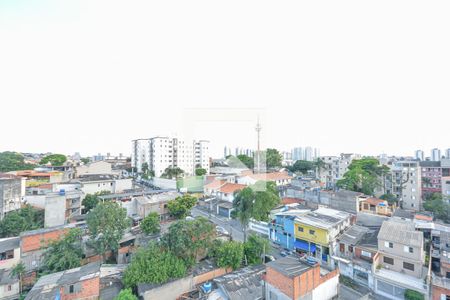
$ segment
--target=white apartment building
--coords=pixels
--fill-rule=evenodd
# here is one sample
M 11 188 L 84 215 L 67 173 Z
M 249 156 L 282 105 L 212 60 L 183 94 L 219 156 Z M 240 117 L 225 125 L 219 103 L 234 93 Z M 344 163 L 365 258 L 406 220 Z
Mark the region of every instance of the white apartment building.
M 424 157 L 425 159 L 424 155 L 424 151 L 420 150 L 416 150 L 415 153 L 415 158 L 421 161 L 424 161 L 425 160 Z
M 431 161 L 440 161 L 441 159 L 441 150 L 436 148 L 435 148 L 431 150 Z
M 415 210 L 420 210 L 421 204 L 421 169 L 418 161 L 397 161 L 392 166 L 392 180 L 393 192 L 401 202 L 404 209 Z
M 149 163 L 150 145 L 150 139 L 135 139 L 137 140 L 132 140 L 132 147 L 131 164 L 134 172 L 142 173 L 142 164 L 146 162 Z
M 334 187 L 339 179 L 342 179 L 344 175 L 348 170 L 349 166 L 354 159 L 361 159 L 361 155 L 355 154 L 342 153 L 340 156 L 322 156 L 321 159 L 326 165 L 320 173 L 320 180 L 325 183 L 327 187 Z
M 204 168 L 209 174 L 210 167 L 209 158 L 209 141 L 202 140 L 196 141 L 187 141 L 176 138 L 166 137 L 154 137 L 146 140 L 136 140 L 132 141 L 133 150 L 132 155 L 132 164 L 139 173 L 142 169 L 141 167 L 144 162 L 149 164 L 149 169 L 153 171 L 156 177 L 160 177 L 168 167 L 177 167 L 183 170 L 186 175 L 194 175 L 196 167 Z

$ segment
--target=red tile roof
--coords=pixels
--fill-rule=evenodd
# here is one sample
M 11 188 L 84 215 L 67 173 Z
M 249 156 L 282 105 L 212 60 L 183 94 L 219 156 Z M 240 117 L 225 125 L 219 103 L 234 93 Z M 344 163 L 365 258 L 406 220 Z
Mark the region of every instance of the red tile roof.
M 378 205 L 382 203 L 386 203 L 386 200 L 384 200 L 376 198 L 367 198 L 367 199 L 363 201 L 366 202 L 370 204 L 371 205 L 377 206 Z
M 292 179 L 292 176 L 290 176 L 285 172 L 274 172 L 270 173 L 265 173 L 253 174 L 247 175 L 250 177 L 256 180 L 271 181 L 283 180 Z
M 245 185 L 233 183 L 226 183 L 218 190 L 223 193 L 233 193 L 236 191 L 242 190 L 243 189 L 248 186 Z
M 306 201 L 301 199 L 296 198 L 284 197 L 286 198 L 282 198 L 282 204 L 290 204 L 299 203 L 303 203 Z
M 226 183 L 226 180 L 213 180 L 213 181 L 205 185 L 204 187 L 210 189 L 217 189 L 219 188 Z

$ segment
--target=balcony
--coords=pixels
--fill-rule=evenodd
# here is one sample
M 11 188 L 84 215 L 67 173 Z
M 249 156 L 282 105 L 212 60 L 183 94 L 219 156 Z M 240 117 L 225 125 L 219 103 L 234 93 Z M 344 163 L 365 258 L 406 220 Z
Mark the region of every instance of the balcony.
M 383 268 L 375 269 L 375 274 L 376 278 L 380 279 L 393 285 L 401 287 L 405 289 L 410 289 L 415 290 L 425 295 L 429 294 L 428 293 L 428 285 L 426 282 L 426 275 L 427 273 L 425 269 L 423 273 L 426 274 L 421 278 L 417 278 L 413 276 L 408 275 L 404 273 L 394 271 Z

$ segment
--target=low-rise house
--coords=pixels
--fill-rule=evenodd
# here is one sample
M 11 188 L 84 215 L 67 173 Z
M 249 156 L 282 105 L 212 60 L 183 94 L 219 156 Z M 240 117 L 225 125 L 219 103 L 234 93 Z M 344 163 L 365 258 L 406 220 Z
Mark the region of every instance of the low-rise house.
M 123 274 L 127 266 L 128 265 L 122 264 L 107 265 L 103 264 L 100 268 L 100 299 L 105 300 L 114 300 L 123 288 L 122 280 Z
M 20 262 L 20 237 L 11 237 L 7 238 L 0 239 L 0 270 L 7 270 L 12 268 Z
M 446 299 L 446 297 L 450 298 L 450 234 L 449 227 L 437 224 L 435 224 L 434 228 L 431 232 L 432 249 L 431 250 L 431 264 L 433 273 L 432 276 L 432 299 Z
M 388 216 L 392 216 L 395 211 L 396 207 L 395 203 L 391 205 L 387 200 L 380 199 L 372 197 L 361 196 L 360 198 L 359 196 L 358 212 L 361 212 L 374 214 Z
M 374 285 L 374 289 L 376 293 L 391 299 L 403 299 L 404 292 L 409 289 L 417 291 L 427 297 L 428 293 L 428 286 L 426 282 L 427 274 L 427 269 L 424 265 L 425 261 L 424 244 L 424 239 L 423 232 L 417 231 L 416 232 L 414 222 L 406 220 L 396 219 L 393 219 L 383 222 L 378 237 L 378 246 L 379 256 L 374 262 L 374 274 L 375 280 Z
M 0 219 L 1 221 L 8 212 L 20 209 L 21 205 L 21 200 L 25 193 L 25 179 L 11 174 L 0 173 Z
M 132 178 L 120 178 L 117 176 L 109 174 L 86 174 L 70 182 L 80 183 L 82 191 L 86 194 L 93 194 L 104 191 L 107 191 L 111 193 L 119 193 L 132 189 Z
M 295 218 L 299 215 L 303 215 L 311 210 L 289 210 L 282 212 L 276 213 L 272 221 L 269 225 L 269 235 L 271 240 L 276 243 L 287 249 L 294 250 L 294 245 L 296 240 L 295 235 Z
M 65 178 L 64 173 L 60 171 L 42 170 L 23 170 L 21 171 L 10 172 L 14 174 L 14 175 L 26 178 L 26 185 L 27 187 L 39 185 L 43 183 L 56 183 L 63 182 Z
M 25 299 L 27 300 L 66 299 L 98 299 L 100 295 L 100 263 L 91 263 L 80 267 L 39 277 L 39 279 L 33 287 L 28 293 Z
M 266 265 L 266 273 L 263 278 L 265 282 L 264 291 L 265 299 L 270 300 L 304 299 L 319 300 L 335 299 L 338 295 L 339 279 L 339 271 L 335 270 L 331 271 L 322 267 L 317 263 L 307 262 L 307 260 L 302 260 L 297 257 L 288 256 L 268 263 Z
M 287 174 L 289 173 L 285 172 L 272 172 L 270 173 L 265 173 L 247 174 L 237 177 L 237 183 L 245 185 L 252 185 L 256 183 L 258 181 L 267 181 L 274 182 L 278 186 L 286 186 L 290 184 L 293 177 Z
M 352 216 L 345 212 L 323 207 L 319 207 L 317 210 L 296 216 L 294 223 L 295 237 L 294 248 L 297 252 L 301 252 L 313 256 L 322 263 L 334 265 L 332 257 L 337 250 L 337 244 L 336 239 L 339 234 L 352 225 Z
M 111 163 L 104 161 L 95 161 L 97 162 L 92 162 L 85 165 L 77 166 L 75 169 L 75 177 L 77 177 L 89 174 L 113 174 L 112 170 L 112 166 Z
M 161 220 L 167 220 L 171 217 L 167 206 L 168 202 L 173 200 L 182 195 L 177 192 L 173 191 L 159 194 L 151 195 L 139 196 L 134 198 L 135 203 L 136 207 L 136 213 L 139 217 L 143 219 L 150 213 L 155 212 L 159 215 Z
M 20 291 L 20 286 L 19 279 L 16 277 L 12 276 L 10 270 L 0 269 L 0 300 L 14 300 L 19 299 Z
M 377 236 L 380 228 L 370 228 L 358 225 L 353 225 L 337 238 L 339 245 L 337 255 L 336 253 L 340 274 L 348 277 L 361 284 L 373 289 L 373 273 L 372 275 L 373 262 L 378 254 L 378 241 Z
M 37 208 L 44 209 L 45 213 L 44 223 L 45 227 L 49 227 L 60 226 L 68 223 L 74 217 L 81 214 L 81 205 L 84 194 L 79 190 L 75 190 L 67 191 L 63 189 L 57 192 L 49 192 L 43 195 L 32 195 L 24 197 L 25 202 Z

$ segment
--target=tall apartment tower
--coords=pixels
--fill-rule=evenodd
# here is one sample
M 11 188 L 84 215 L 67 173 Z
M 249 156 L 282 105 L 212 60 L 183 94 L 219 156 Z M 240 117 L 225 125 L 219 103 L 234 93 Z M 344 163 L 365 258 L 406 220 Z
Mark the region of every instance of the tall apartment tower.
M 143 163 L 147 163 L 149 164 L 150 139 L 135 139 L 137 140 L 132 140 L 132 147 L 131 164 L 134 172 L 142 173 L 142 167 Z
M 399 161 L 394 163 L 392 167 L 392 180 L 393 192 L 401 202 L 404 209 L 413 210 L 417 211 L 420 210 L 422 201 L 421 188 L 422 184 L 421 179 L 421 169 L 418 161 Z
M 421 161 L 424 161 L 424 151 L 420 150 L 416 150 L 415 153 L 415 158 Z
M 199 140 L 201 141 L 187 141 L 176 138 L 166 137 L 153 137 L 153 138 L 142 140 L 134 140 L 132 143 L 133 147 L 132 158 L 132 165 L 136 167 L 137 172 L 142 172 L 142 163 L 147 162 L 151 171 L 153 171 L 156 177 L 160 177 L 168 167 L 177 167 L 183 170 L 186 175 L 194 175 L 196 167 L 205 168 L 208 174 L 210 169 L 209 162 L 209 141 Z
M 436 148 L 435 148 L 431 150 L 431 161 L 440 161 L 441 159 L 441 150 Z

